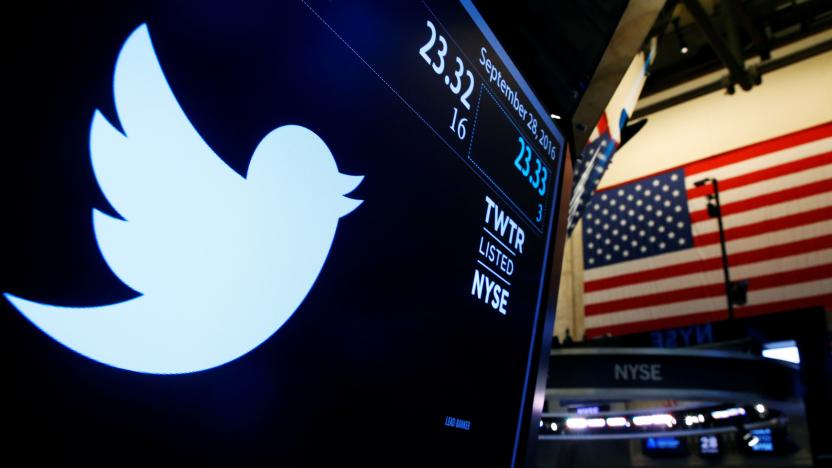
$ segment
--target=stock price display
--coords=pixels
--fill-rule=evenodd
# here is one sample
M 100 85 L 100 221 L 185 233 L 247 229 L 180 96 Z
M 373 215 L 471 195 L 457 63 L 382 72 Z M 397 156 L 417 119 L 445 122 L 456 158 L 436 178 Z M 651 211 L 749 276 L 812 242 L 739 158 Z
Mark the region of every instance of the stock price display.
M 523 456 L 535 382 L 535 336 L 541 336 L 548 290 L 545 282 L 553 257 L 563 166 L 563 138 L 472 2 L 361 2 L 297 1 L 193 4 L 161 2 L 85 2 L 76 13 L 32 6 L 27 18 L 38 18 L 38 37 L 11 58 L 19 91 L 8 100 L 10 115 L 32 116 L 14 123 L 17 144 L 3 160 L 6 246 L 13 246 L 4 257 L 0 341 L 8 376 L 3 395 L 14 407 L 4 421 L 17 429 L 7 447 L 31 454 L 43 440 L 58 453 L 110 461 L 127 453 L 154 460 L 164 457 L 219 463 L 269 462 L 287 466 L 320 466 L 328 463 L 397 466 L 404 457 L 423 466 L 510 466 Z M 6 30 L 10 41 L 30 32 L 24 21 Z

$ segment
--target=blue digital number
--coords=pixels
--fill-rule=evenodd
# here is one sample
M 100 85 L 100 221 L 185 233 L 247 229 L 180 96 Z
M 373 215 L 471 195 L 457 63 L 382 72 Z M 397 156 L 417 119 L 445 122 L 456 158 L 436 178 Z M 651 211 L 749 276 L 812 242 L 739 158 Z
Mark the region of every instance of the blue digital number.
M 548 176 L 548 171 L 539 158 L 534 158 L 535 168 L 534 175 L 530 177 L 532 154 L 531 147 L 527 145 L 523 138 L 519 136 L 518 140 L 520 144 L 520 150 L 514 161 L 514 165 L 521 174 L 528 179 L 528 181 L 532 187 L 541 196 L 545 196 Z
M 536 169 L 534 177 L 529 177 L 529 180 L 535 190 L 539 187 L 541 171 L 542 167 L 543 167 L 539 159 L 536 158 L 535 161 L 536 165 Z
M 518 139 L 520 143 L 520 150 L 514 162 L 515 167 L 516 167 L 522 174 L 523 170 L 521 166 L 521 160 L 525 152 L 525 150 L 526 146 L 523 138 L 519 137 Z

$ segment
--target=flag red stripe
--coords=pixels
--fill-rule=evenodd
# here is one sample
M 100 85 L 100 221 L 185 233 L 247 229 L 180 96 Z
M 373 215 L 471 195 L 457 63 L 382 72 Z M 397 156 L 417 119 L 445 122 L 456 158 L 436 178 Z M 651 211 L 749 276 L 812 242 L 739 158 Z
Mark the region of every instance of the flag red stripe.
M 748 305 L 734 308 L 735 316 L 739 318 L 752 316 L 769 313 L 789 311 L 813 307 L 832 305 L 832 294 L 824 294 L 814 296 L 784 301 L 774 302 L 756 305 Z
M 685 169 L 686 176 L 701 173 L 731 164 L 803 144 L 830 136 L 832 136 L 832 122 L 822 125 L 737 149 L 690 164 Z
M 686 165 L 682 164 L 639 177 L 638 179 L 633 179 L 610 185 L 596 191 L 596 193 L 601 193 L 613 190 L 641 179 L 653 177 L 671 172 L 684 167 L 687 175 L 696 174 L 704 170 L 708 170 L 766 154 L 758 152 L 749 157 L 740 158 L 735 161 L 722 162 L 722 159 L 730 159 L 734 153 L 740 153 L 758 145 L 762 145 L 768 142 L 764 142 L 758 144 L 732 150 L 716 155 L 707 158 L 696 163 Z M 793 134 L 783 136 L 778 138 L 784 139 L 795 137 L 793 144 L 801 144 L 832 136 L 832 121 L 818 126 L 800 131 Z M 697 165 L 696 172 L 690 172 L 689 168 L 699 164 L 703 165 L 707 163 L 714 165 L 701 171 Z M 713 160 L 719 163 L 708 163 Z M 785 149 L 787 146 L 779 149 Z
M 622 299 L 587 305 L 585 307 L 585 316 L 598 315 L 642 307 L 647 307 L 719 296 L 725 294 L 724 282 L 715 284 L 705 285 Z M 832 277 L 832 263 L 817 266 L 748 278 L 748 291 L 753 291 L 823 279 Z
M 615 335 L 629 334 L 676 327 L 695 325 L 710 322 L 727 319 L 727 310 L 725 311 L 715 311 L 698 313 L 652 320 L 633 322 L 622 324 L 586 329 L 585 336 L 591 338 L 605 336 L 606 334 Z
M 661 305 L 723 295 L 725 294 L 725 288 L 724 284 L 720 283 L 662 292 L 649 295 L 639 296 L 593 304 L 585 305 L 585 315 L 589 316 L 605 314 L 624 310 Z
M 584 289 L 586 293 L 617 287 L 679 276 L 702 271 L 707 271 L 722 268 L 721 256 L 657 268 L 586 282 Z M 794 243 L 782 244 L 735 254 L 729 255 L 729 263 L 731 267 L 762 261 L 802 254 L 824 249 L 832 248 L 832 233 Z
M 754 291 L 777 287 L 790 285 L 819 280 L 821 279 L 832 278 L 832 264 L 823 264 L 805 268 L 786 271 L 753 277 L 747 278 L 748 284 L 748 291 Z
M 734 240 L 811 224 L 832 219 L 832 207 L 824 207 L 818 209 L 802 212 L 795 214 L 749 224 L 725 230 L 726 241 Z M 694 246 L 699 247 L 714 244 L 719 242 L 719 231 L 694 236 Z
M 588 328 L 585 333 L 587 338 L 598 337 L 608 335 L 619 335 L 651 331 L 662 329 L 693 325 L 727 319 L 727 310 L 720 310 L 652 320 L 633 322 L 622 324 L 592 328 Z M 741 318 L 770 313 L 783 312 L 811 307 L 832 306 L 832 294 L 822 294 L 803 298 L 757 305 L 737 306 L 734 310 L 736 318 Z
M 725 216 L 760 208 L 767 205 L 772 205 L 832 191 L 832 178 L 820 181 L 793 187 L 786 189 L 722 205 L 722 214 Z M 706 209 L 691 212 L 690 216 L 692 222 L 697 222 L 709 219 L 709 217 Z
M 762 181 L 827 165 L 832 163 L 832 152 L 828 152 L 803 159 L 768 168 L 762 169 L 719 181 L 719 187 L 722 192 Z M 687 192 L 688 199 L 705 196 L 712 193 L 712 185 L 703 185 L 703 186 L 691 188 Z

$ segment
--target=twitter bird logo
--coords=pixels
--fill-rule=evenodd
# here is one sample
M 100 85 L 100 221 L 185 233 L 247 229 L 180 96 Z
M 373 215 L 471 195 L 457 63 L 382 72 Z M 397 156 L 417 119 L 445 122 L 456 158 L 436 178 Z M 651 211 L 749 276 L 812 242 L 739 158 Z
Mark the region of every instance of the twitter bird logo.
M 324 141 L 309 129 L 289 124 L 269 132 L 255 149 L 245 179 L 228 167 L 206 144 L 179 105 L 157 60 L 146 25 L 142 25 L 127 38 L 118 56 L 114 74 L 115 103 L 122 134 L 97 110 L 92 120 L 88 144 L 96 181 L 122 220 L 93 209 L 95 239 L 111 271 L 142 296 L 116 304 L 85 308 L 72 308 L 36 303 L 5 293 L 5 297 L 30 321 L 57 341 L 86 357 L 119 368 L 143 373 L 170 374 L 201 371 L 230 362 L 260 345 L 283 325 L 306 297 L 326 261 L 340 218 L 352 212 L 362 202 L 342 196 L 357 187 L 363 177 L 342 175 Z

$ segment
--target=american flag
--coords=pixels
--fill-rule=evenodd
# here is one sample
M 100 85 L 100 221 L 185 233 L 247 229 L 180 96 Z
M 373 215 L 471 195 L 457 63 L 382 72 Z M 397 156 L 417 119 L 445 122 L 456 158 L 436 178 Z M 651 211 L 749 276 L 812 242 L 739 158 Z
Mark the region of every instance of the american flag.
M 718 179 L 731 280 L 748 280 L 747 305 L 734 307 L 735 317 L 741 317 L 832 304 L 832 122 L 701 160 L 672 170 L 597 192 L 587 206 L 583 221 L 585 327 L 587 337 L 633 333 L 727 319 L 727 310 L 717 220 L 707 215 L 707 197 L 714 192 L 710 183 L 696 188 L 694 182 L 707 178 Z

